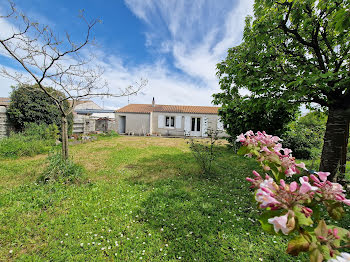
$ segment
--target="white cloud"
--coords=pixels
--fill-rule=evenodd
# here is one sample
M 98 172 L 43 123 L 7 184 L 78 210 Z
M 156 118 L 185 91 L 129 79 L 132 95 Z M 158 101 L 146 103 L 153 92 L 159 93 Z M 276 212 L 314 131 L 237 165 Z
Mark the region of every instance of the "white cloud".
M 117 92 L 119 88 L 123 88 L 142 78 L 148 79 L 148 85 L 136 96 L 129 97 L 131 103 L 151 103 L 154 96 L 157 104 L 210 105 L 212 99 L 211 95 L 219 90 L 218 81 L 215 75 L 216 71 L 216 64 L 225 58 L 227 49 L 240 43 L 241 39 L 245 16 L 252 13 L 253 0 L 242 0 L 238 1 L 222 0 L 219 4 L 212 0 L 205 1 L 195 0 L 191 1 L 181 0 L 172 1 L 158 0 L 124 0 L 134 15 L 146 23 L 149 27 L 145 33 L 145 47 L 154 50 L 159 50 L 158 58 L 153 63 L 145 64 L 140 63 L 132 67 L 126 66 L 124 61 L 116 55 L 105 54 L 103 50 L 94 50 L 98 57 L 98 63 L 104 65 L 106 69 L 104 76 L 108 82 L 112 91 Z M 127 104 L 129 98 L 104 98 L 103 101 L 99 99 L 94 99 L 98 104 L 103 105 L 107 108 L 117 108 Z M 0 96 L 6 96 L 6 92 L 10 91 L 11 82 L 0 77 Z M 169 60 L 161 57 L 165 54 L 171 56 L 172 64 L 168 64 Z M 178 70 L 173 70 L 174 66 Z
M 189 77 L 194 79 L 201 83 L 199 86 L 192 82 L 193 88 L 189 88 L 193 95 L 197 93 L 205 93 L 209 96 L 206 100 L 206 104 L 211 102 L 210 94 L 219 91 L 218 81 L 216 74 L 216 64 L 225 58 L 228 48 L 240 43 L 244 26 L 245 17 L 249 14 L 253 14 L 253 0 L 228 1 L 222 0 L 219 5 L 217 1 L 194 0 L 190 1 L 183 0 L 171 1 L 161 0 L 147 1 L 125 0 L 126 4 L 135 15 L 149 25 L 149 30 L 146 34 L 146 46 L 158 46 L 160 52 L 167 52 L 171 54 L 173 58 L 173 65 Z

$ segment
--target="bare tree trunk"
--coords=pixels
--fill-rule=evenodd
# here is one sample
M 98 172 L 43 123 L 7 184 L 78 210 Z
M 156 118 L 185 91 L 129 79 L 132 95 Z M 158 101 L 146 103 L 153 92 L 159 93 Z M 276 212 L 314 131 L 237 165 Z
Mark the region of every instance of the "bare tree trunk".
M 329 180 L 338 180 L 339 182 L 343 179 L 342 175 L 344 175 L 346 167 L 346 161 L 347 147 L 349 136 L 349 120 L 345 110 L 341 108 L 330 107 L 326 126 L 326 130 L 324 138 L 324 142 L 321 159 L 320 167 L 320 171 L 329 172 L 331 173 Z M 341 175 L 341 177 L 336 177 L 337 173 Z
M 62 147 L 62 155 L 63 159 L 67 160 L 69 156 L 68 151 L 68 121 L 66 116 L 62 116 L 61 123 L 62 126 L 61 127 Z

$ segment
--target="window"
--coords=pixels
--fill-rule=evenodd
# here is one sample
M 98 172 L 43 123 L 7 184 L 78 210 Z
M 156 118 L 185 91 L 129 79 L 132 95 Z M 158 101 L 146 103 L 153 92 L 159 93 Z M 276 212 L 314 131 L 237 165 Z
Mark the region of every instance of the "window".
M 168 127 L 174 127 L 175 125 L 175 117 L 171 116 L 173 117 L 166 116 L 165 122 L 165 126 Z
M 201 131 L 201 118 L 192 118 L 191 127 L 191 131 L 197 131 L 197 132 Z
M 195 123 L 196 121 L 195 120 L 197 119 L 193 118 L 192 119 L 191 131 L 195 131 Z
M 197 119 L 197 131 L 200 131 L 200 120 L 202 119 L 198 118 Z

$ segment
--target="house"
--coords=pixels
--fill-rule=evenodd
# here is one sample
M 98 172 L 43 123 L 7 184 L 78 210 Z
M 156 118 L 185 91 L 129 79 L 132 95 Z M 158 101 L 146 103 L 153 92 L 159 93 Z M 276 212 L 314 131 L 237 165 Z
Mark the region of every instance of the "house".
M 111 130 L 116 130 L 115 114 L 115 110 L 107 110 L 103 109 L 94 102 L 89 100 L 83 101 L 77 101 L 73 114 L 73 133 L 77 134 L 81 133 L 85 134 L 93 132 L 105 132 Z M 7 118 L 6 111 L 11 101 L 10 98 L 0 98 L 0 138 L 1 138 L 9 135 L 10 127 L 7 122 Z
M 124 134 L 149 135 L 176 136 L 206 137 L 209 130 L 218 131 L 218 135 L 222 137 L 226 135 L 220 118 L 218 114 L 219 107 L 199 106 L 166 105 L 156 105 L 153 97 L 152 104 L 130 104 L 115 111 L 117 127 L 119 133 Z
M 73 114 L 73 133 L 77 134 L 81 133 L 85 134 L 93 132 L 106 132 L 112 130 L 116 131 L 116 127 L 114 110 L 106 110 L 101 107 L 92 101 L 88 100 L 84 101 L 77 101 L 77 105 L 75 107 Z
M 8 98 L 6 98 L 0 97 L 0 138 L 2 138 L 8 135 L 9 133 L 9 127 L 7 122 L 7 118 L 6 111 L 10 103 L 10 99 Z

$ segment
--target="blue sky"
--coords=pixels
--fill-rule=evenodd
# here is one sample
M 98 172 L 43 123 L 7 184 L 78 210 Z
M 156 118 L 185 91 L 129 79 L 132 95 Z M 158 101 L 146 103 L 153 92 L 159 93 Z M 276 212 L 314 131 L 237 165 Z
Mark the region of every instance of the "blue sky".
M 252 14 L 252 0 L 190 0 L 120 0 L 108 1 L 76 0 L 72 1 L 18 0 L 14 2 L 19 10 L 23 10 L 29 18 L 48 25 L 59 35 L 69 32 L 73 38 L 78 39 L 83 35 L 85 27 L 78 17 L 79 10 L 84 9 L 85 16 L 90 19 L 98 18 L 103 21 L 94 28 L 93 33 L 97 44 L 94 48 L 94 52 L 105 67 L 104 77 L 108 82 L 111 90 L 117 90 L 133 83 L 141 78 L 148 79 L 148 85 L 136 96 L 129 97 L 131 103 L 150 103 L 153 96 L 158 104 L 211 105 L 211 95 L 219 90 L 218 81 L 215 75 L 216 71 L 215 65 L 225 58 L 227 49 L 240 43 L 246 15 Z M 116 108 L 128 104 L 128 98 L 105 98 L 94 100 L 107 108 Z M 8 96 L 12 82 L 0 76 L 0 96 Z M 11 70 L 19 70 L 15 63 L 3 56 L 0 51 L 0 64 Z M 0 0 L 0 12 L 4 12 L 8 5 L 8 0 Z M 7 25 L 0 22 L 0 31 Z

